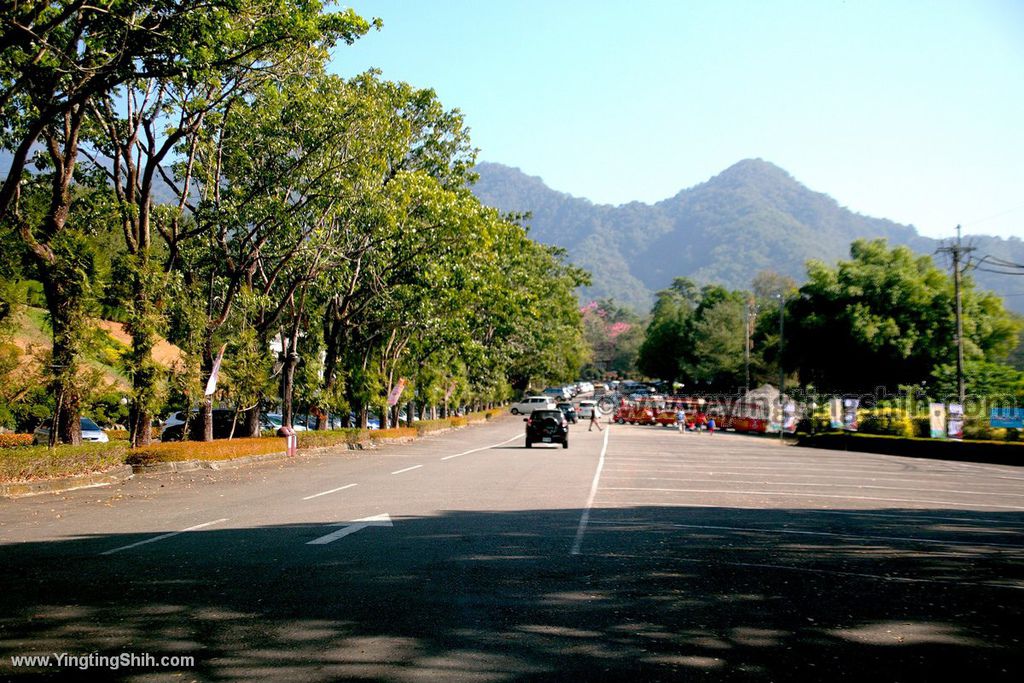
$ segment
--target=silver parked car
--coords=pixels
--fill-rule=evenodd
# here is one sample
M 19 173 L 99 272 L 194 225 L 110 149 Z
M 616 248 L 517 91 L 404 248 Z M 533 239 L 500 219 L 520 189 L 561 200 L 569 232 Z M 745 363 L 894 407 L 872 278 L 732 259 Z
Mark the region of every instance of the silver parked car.
M 85 417 L 80 417 L 80 425 L 82 442 L 101 443 L 109 442 L 109 437 L 98 425 L 89 418 Z M 33 432 L 33 444 L 38 445 L 48 445 L 50 437 L 50 427 L 53 420 L 47 419 Z

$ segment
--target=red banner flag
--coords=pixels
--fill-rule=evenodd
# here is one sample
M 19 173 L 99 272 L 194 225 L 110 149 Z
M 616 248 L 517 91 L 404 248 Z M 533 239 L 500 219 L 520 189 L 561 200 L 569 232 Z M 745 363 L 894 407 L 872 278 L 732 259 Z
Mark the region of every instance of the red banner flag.
M 404 378 L 400 378 L 396 385 L 392 389 L 388 397 L 388 406 L 395 406 L 404 390 L 407 380 Z

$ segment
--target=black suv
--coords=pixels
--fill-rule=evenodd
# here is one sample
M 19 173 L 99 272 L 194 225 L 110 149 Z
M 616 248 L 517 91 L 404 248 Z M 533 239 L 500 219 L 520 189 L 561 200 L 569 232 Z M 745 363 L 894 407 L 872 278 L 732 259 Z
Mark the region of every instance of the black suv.
M 572 424 L 577 424 L 577 414 L 574 405 L 569 402 L 560 402 L 555 406 L 561 410 L 568 422 Z
M 532 447 L 533 443 L 561 443 L 564 448 L 568 448 L 568 421 L 560 409 L 541 409 L 533 411 L 529 417 L 525 419 L 526 425 L 526 437 L 525 444 L 527 448 Z

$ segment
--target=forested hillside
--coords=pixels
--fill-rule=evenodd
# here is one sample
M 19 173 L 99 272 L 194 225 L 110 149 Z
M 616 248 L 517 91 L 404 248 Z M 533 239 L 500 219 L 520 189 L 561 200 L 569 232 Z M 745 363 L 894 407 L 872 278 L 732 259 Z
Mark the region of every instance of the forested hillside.
M 475 168 L 480 178 L 472 190 L 483 202 L 505 211 L 529 212 L 532 238 L 567 248 L 572 261 L 593 273 L 593 285 L 581 292 L 584 299 L 611 298 L 646 312 L 655 292 L 670 285 L 674 277 L 687 276 L 699 283 L 716 283 L 732 288 L 746 288 L 758 271 L 773 270 L 802 281 L 806 276 L 805 261 L 816 258 L 831 263 L 849 256 L 850 243 L 859 238 L 884 238 L 894 245 L 905 245 L 922 254 L 933 254 L 940 242 L 920 235 L 914 227 L 853 213 L 827 195 L 808 189 L 782 169 L 758 158 L 739 162 L 708 181 L 653 205 L 635 202 L 616 207 L 601 205 L 549 189 L 541 180 L 500 164 L 482 163 Z M 969 235 L 964 238 L 977 246 L 976 257 L 991 254 L 1016 263 L 1024 263 L 1024 243 L 1019 239 Z M 975 270 L 974 275 L 981 287 L 1006 295 L 1024 291 L 1014 276 Z M 1008 296 L 1007 307 L 1024 311 L 1024 298 Z

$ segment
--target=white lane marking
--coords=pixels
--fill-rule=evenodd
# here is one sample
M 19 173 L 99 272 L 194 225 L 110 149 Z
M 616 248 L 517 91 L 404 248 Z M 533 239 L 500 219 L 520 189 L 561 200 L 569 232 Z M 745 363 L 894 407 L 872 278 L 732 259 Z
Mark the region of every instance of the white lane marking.
M 944 489 L 900 487 L 892 486 L 881 486 L 869 484 L 834 484 L 822 482 L 780 482 L 739 480 L 729 480 L 725 482 L 720 479 L 699 479 L 689 478 L 609 476 L 605 479 L 641 480 L 658 481 L 685 481 L 691 483 L 714 483 L 719 484 L 726 483 L 739 485 L 744 484 L 775 486 L 817 487 L 861 489 L 893 490 L 898 491 L 953 494 L 966 494 L 990 496 L 1024 498 L 1024 493 L 1003 493 L 992 491 L 953 490 Z
M 619 523 L 612 521 L 596 521 L 592 524 L 628 526 L 643 526 L 648 527 L 655 526 L 684 529 L 723 531 L 732 531 L 750 533 L 790 535 L 818 536 L 851 539 L 861 541 L 894 541 L 924 544 L 968 546 L 972 547 L 1005 548 L 1024 551 L 1024 547 L 1020 544 L 1010 544 L 983 542 L 931 539 L 908 537 L 880 536 L 803 530 L 724 526 L 720 525 L 694 525 L 674 523 L 660 524 L 656 522 L 648 523 L 643 522 L 625 523 Z
M 305 497 L 301 500 L 310 500 L 322 496 L 337 492 L 348 489 L 359 485 L 357 483 L 353 483 L 344 486 Z
M 684 562 L 694 564 L 745 567 L 761 569 L 772 569 L 877 580 L 889 582 L 906 583 L 940 584 L 960 587 L 967 586 L 995 588 L 1004 588 L 1018 590 L 1024 589 L 1024 585 L 1003 584 L 992 582 L 972 582 L 912 577 L 904 577 L 889 575 L 881 575 L 785 565 L 737 562 L 678 557 L 671 557 L 672 562 Z M 661 555 L 646 555 L 642 556 L 618 553 L 610 553 L 603 556 L 613 558 L 640 559 L 646 561 L 665 556 Z
M 849 496 L 822 494 L 729 490 L 693 489 L 644 488 L 635 487 L 605 487 L 610 491 L 639 491 L 662 492 L 696 493 L 738 494 L 761 496 L 787 496 L 796 497 L 889 502 L 931 504 L 974 509 L 975 505 L 948 501 L 917 499 L 885 498 L 857 496 Z M 1017 510 L 1024 510 L 1024 507 L 983 503 L 981 507 Z
M 341 523 L 344 527 L 336 531 L 307 542 L 307 544 L 313 544 L 320 545 L 327 544 L 371 526 L 386 527 L 393 527 L 392 521 L 387 513 L 373 516 L 350 522 Z
M 423 467 L 422 463 L 421 465 L 417 465 L 402 469 L 391 473 L 392 475 L 396 475 L 417 469 Z
M 161 535 L 131 544 L 103 552 L 101 555 L 110 555 L 122 551 L 169 538 L 188 532 L 193 531 L 214 525 L 228 520 L 228 517 L 217 520 L 193 526 L 182 530 Z
M 730 510 L 753 510 L 787 514 L 793 516 L 800 516 L 806 514 L 821 514 L 889 519 L 910 523 L 923 521 L 958 522 L 974 524 L 986 523 L 1000 525 L 1000 529 L 985 529 L 984 533 L 1017 534 L 1024 533 L 1024 525 L 1003 520 L 967 517 L 954 517 L 916 514 L 900 515 L 881 513 L 868 509 L 862 511 L 852 510 L 836 510 L 805 508 L 801 509 L 766 508 L 762 506 L 751 506 L 731 505 L 727 507 L 717 504 L 657 502 L 658 508 L 692 508 Z M 629 501 L 617 500 L 610 504 L 615 509 L 651 506 L 651 501 Z M 1018 528 L 1023 531 L 1009 530 Z
M 443 457 L 439 460 L 444 461 L 481 451 L 507 444 L 509 442 L 522 437 L 521 433 L 499 443 L 473 449 L 460 453 Z
M 605 428 L 605 434 L 598 464 L 592 483 L 588 499 L 580 520 L 570 555 L 579 555 L 583 539 L 589 519 L 591 510 L 597 493 L 601 474 L 604 464 L 611 427 Z

